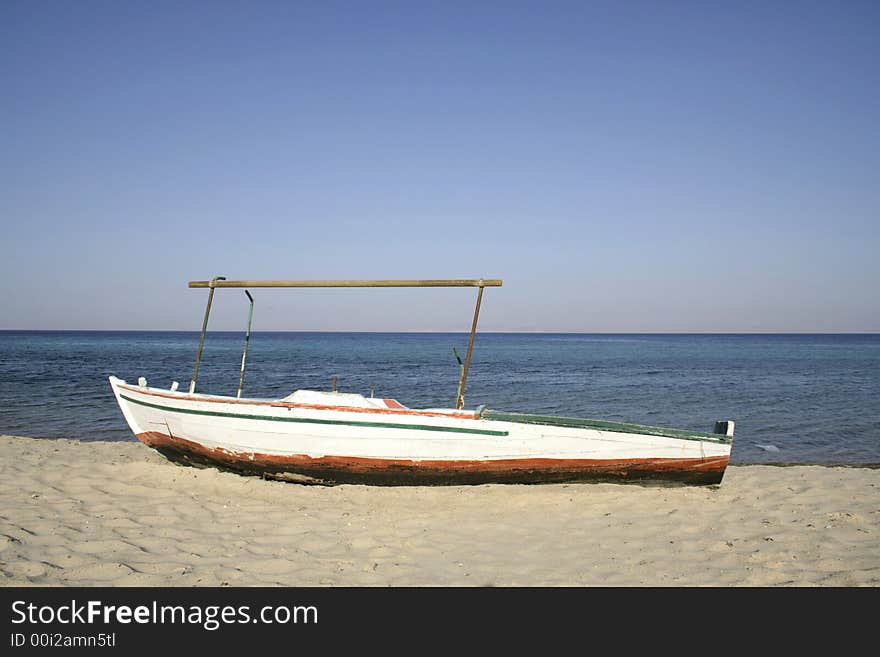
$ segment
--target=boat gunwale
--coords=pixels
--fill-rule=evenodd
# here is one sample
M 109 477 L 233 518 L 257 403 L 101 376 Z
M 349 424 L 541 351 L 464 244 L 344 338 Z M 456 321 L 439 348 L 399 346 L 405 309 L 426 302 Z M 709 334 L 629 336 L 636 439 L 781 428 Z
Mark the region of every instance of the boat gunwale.
M 481 418 L 475 411 L 431 411 L 405 408 L 401 409 L 391 408 L 376 408 L 324 405 L 261 399 L 228 397 L 216 395 L 205 395 L 182 393 L 173 393 L 153 388 L 143 388 L 125 383 L 117 383 L 119 388 L 142 394 L 147 394 L 173 400 L 215 403 L 264 406 L 280 408 L 336 411 L 405 416 L 430 417 L 435 417 L 466 420 L 477 420 Z
M 309 417 L 289 417 L 266 415 L 266 416 L 242 414 L 228 412 L 189 408 L 178 408 L 154 404 L 141 400 L 137 400 L 120 393 L 118 397 L 128 402 L 167 412 L 216 417 L 224 417 L 244 420 L 286 422 L 290 423 L 319 424 L 368 428 L 397 429 L 421 431 L 464 433 L 504 437 L 509 435 L 509 431 L 468 427 L 424 424 L 410 424 L 390 422 L 369 422 L 353 420 L 333 419 L 325 419 Z
M 481 418 L 486 420 L 568 428 L 579 428 L 643 435 L 647 435 L 687 440 L 692 440 L 732 445 L 733 437 L 707 432 L 651 426 L 632 423 L 597 420 L 585 418 L 575 418 L 559 416 L 551 416 L 500 411 L 485 409 L 481 414 Z

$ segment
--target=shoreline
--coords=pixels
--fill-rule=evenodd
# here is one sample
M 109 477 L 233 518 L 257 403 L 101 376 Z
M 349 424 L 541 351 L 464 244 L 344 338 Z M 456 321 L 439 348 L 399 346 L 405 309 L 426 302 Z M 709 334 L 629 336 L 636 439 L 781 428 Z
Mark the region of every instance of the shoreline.
M 830 463 L 785 461 L 767 462 L 759 462 L 731 463 L 728 467 L 745 467 L 760 466 L 786 468 L 795 467 L 853 468 L 875 470 L 880 469 L 880 462 L 856 463 Z M 128 437 L 118 439 L 96 438 L 73 438 L 57 436 L 22 436 L 0 433 L 0 439 L 12 437 L 34 440 L 80 442 L 81 443 L 142 444 L 131 433 L 129 427 L 121 426 L 118 431 L 125 432 Z
M 636 484 L 492 485 L 436 487 L 307 486 L 173 464 L 139 442 L 31 438 L 1 435 L 0 446 L 0 586 L 719 586 L 880 586 L 880 468 L 875 465 L 730 465 L 719 486 L 644 486 Z

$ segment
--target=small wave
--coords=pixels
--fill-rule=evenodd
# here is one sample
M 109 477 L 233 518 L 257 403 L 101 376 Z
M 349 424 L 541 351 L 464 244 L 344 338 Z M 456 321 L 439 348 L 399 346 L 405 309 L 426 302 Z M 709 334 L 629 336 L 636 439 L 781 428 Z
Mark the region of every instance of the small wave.
M 756 447 L 768 452 L 779 452 L 780 448 L 772 444 L 756 444 Z

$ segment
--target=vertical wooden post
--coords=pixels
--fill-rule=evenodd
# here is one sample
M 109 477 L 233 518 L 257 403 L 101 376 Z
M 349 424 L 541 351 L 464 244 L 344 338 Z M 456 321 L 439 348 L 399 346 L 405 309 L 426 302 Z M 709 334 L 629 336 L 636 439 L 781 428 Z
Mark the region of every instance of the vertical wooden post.
M 462 370 L 457 401 L 456 402 L 456 409 L 461 409 L 463 406 L 465 390 L 468 372 L 471 359 L 476 330 L 484 287 L 481 284 L 479 287 L 468 347 L 464 365 Z
M 210 283 L 210 289 L 205 313 L 203 323 L 194 369 L 194 371 L 189 390 L 190 395 L 194 392 L 199 369 L 200 360 L 203 348 L 204 341 L 215 288 L 214 283 L 220 280 L 226 280 L 225 277 L 215 277 Z

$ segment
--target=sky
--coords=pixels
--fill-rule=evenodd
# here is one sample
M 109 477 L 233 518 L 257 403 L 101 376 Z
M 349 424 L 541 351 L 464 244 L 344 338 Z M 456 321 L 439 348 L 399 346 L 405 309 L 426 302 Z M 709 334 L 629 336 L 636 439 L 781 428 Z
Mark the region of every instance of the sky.
M 480 320 L 482 331 L 651 332 L 880 332 L 880 2 L 489 2 L 97 2 L 1 1 L 0 12 L 0 329 L 200 329 L 207 291 L 187 289 L 187 281 L 222 276 L 233 279 L 501 278 L 504 286 L 486 290 Z M 255 290 L 254 330 L 468 331 L 476 292 L 472 289 L 314 290 Z M 241 290 L 219 290 L 215 297 L 210 329 L 244 330 L 248 303 Z

